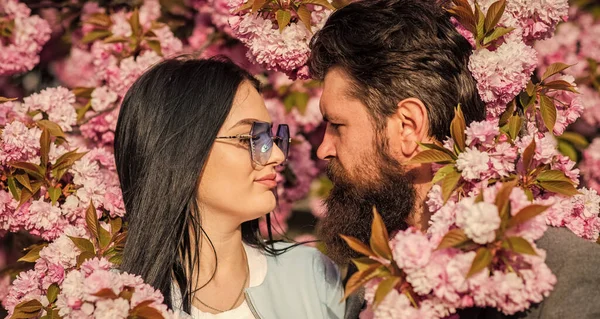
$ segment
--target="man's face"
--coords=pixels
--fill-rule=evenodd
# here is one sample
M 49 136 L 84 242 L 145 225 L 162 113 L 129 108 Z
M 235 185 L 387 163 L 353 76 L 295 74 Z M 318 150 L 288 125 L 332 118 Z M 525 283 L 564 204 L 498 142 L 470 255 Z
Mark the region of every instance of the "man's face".
M 406 174 L 399 163 L 390 153 L 384 145 L 388 145 L 389 137 L 387 130 L 377 132 L 366 106 L 359 100 L 350 96 L 351 86 L 347 76 L 342 70 L 334 68 L 325 76 L 323 93 L 321 99 L 321 111 L 327 123 L 325 135 L 317 153 L 320 158 L 329 161 L 327 173 L 334 186 L 326 201 L 327 213 L 318 226 L 319 237 L 326 243 L 329 256 L 339 263 L 346 263 L 349 258 L 357 257 L 338 236 L 341 234 L 355 237 L 364 242 L 368 242 L 372 219 L 372 207 L 376 206 L 390 232 L 407 227 L 407 218 L 414 205 L 415 192 L 411 177 Z

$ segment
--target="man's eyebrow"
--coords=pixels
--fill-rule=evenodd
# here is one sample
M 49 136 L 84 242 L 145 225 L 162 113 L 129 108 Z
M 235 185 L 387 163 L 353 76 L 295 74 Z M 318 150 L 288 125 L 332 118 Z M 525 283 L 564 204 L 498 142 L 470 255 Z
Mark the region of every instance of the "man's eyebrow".
M 245 118 L 241 120 L 237 122 L 237 123 L 230 127 L 230 129 L 232 129 L 239 126 L 247 125 L 251 125 L 255 122 L 260 122 L 260 120 L 253 118 Z

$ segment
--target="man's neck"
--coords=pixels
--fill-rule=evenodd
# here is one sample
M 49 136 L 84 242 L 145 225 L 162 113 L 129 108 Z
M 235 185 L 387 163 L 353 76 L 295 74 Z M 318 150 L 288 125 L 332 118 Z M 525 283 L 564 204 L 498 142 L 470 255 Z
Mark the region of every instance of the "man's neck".
M 411 216 L 408 221 L 408 224 L 424 232 L 427 231 L 432 213 L 430 212 L 428 207 L 426 203 L 427 199 L 427 194 L 431 189 L 433 185 L 431 182 L 431 178 L 427 177 L 421 181 L 417 181 L 414 185 L 415 191 L 415 205 Z

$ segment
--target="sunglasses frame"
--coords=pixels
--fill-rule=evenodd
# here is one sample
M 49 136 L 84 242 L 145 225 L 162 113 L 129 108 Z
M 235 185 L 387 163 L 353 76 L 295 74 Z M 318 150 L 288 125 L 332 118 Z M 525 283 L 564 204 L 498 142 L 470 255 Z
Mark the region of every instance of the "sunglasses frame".
M 273 135 L 272 131 L 273 125 L 267 122 L 255 121 L 257 122 L 253 122 L 250 134 L 240 134 L 232 136 L 217 136 L 216 139 L 229 139 L 250 140 L 250 150 L 249 150 L 252 162 L 257 165 L 264 166 L 268 163 L 261 163 L 255 160 L 255 149 L 254 140 L 258 138 L 260 134 L 267 134 L 278 148 L 284 153 L 284 160 L 282 164 L 286 162 L 288 158 L 289 148 L 291 141 L 291 137 L 289 131 L 289 126 L 286 124 L 279 124 L 277 130 L 277 135 Z M 277 141 L 284 143 L 284 138 L 278 135 L 283 132 L 281 131 L 286 129 L 288 136 L 288 144 L 285 150 L 281 148 Z M 267 131 L 256 134 L 254 134 L 255 129 L 262 124 L 267 124 L 269 127 Z M 270 158 L 273 148 L 271 146 L 270 151 L 269 158 Z

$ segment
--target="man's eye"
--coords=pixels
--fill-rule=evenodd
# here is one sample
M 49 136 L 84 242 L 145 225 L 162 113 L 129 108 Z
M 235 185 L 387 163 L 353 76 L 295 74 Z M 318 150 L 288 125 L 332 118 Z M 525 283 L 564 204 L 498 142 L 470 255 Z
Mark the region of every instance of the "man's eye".
M 332 123 L 330 121 L 330 126 L 331 124 L 332 128 L 336 129 L 340 127 L 341 125 L 342 124 Z

